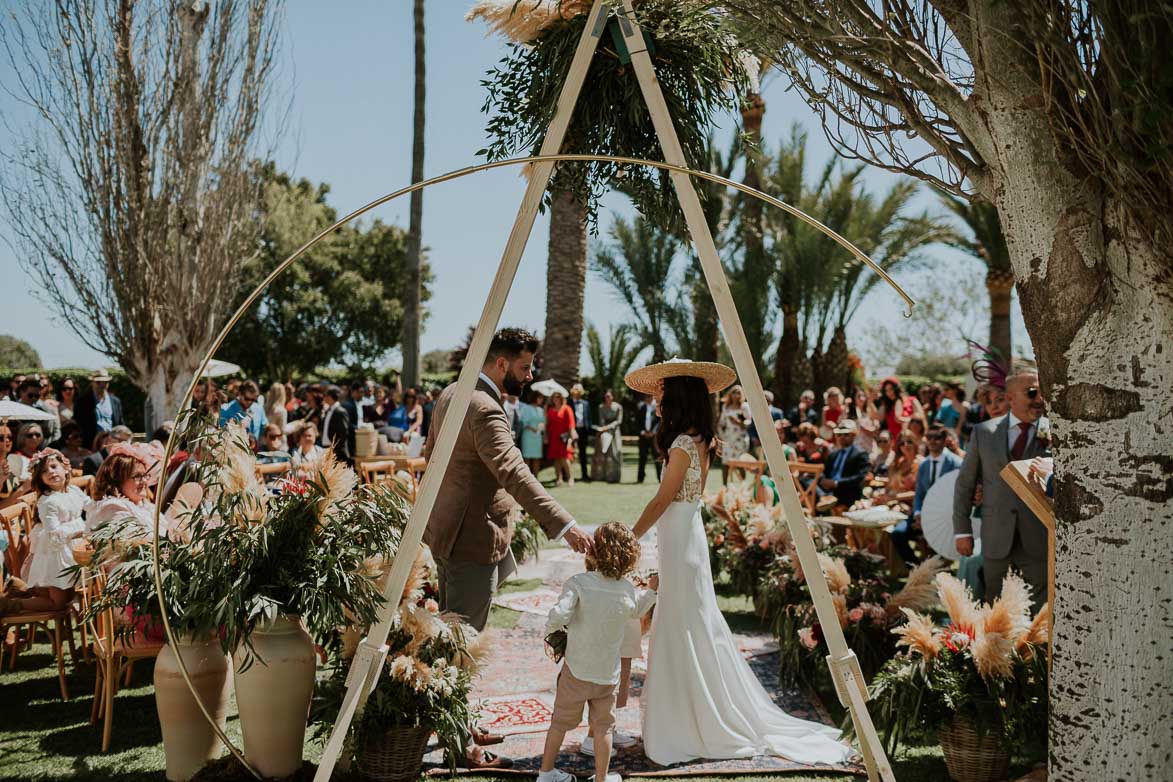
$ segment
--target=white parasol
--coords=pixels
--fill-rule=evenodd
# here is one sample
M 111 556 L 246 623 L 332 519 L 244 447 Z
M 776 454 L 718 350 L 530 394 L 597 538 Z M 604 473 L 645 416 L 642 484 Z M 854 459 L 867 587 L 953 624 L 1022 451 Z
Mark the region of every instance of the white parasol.
M 927 493 L 922 505 L 921 526 L 926 541 L 935 552 L 951 560 L 958 560 L 961 556 L 956 548 L 952 521 L 954 490 L 958 474 L 956 470 L 939 477 Z M 975 554 L 980 552 L 980 518 L 975 517 L 971 519 L 975 543 Z
M 241 372 L 241 367 L 232 363 L 216 359 L 212 359 L 208 363 L 206 370 L 203 377 L 209 378 L 213 378 L 238 374 Z
M 559 394 L 566 398 L 569 396 L 568 391 L 561 385 L 552 379 L 546 379 L 531 384 L 530 388 L 542 394 L 544 397 L 549 398 L 555 394 Z
M 0 402 L 0 420 L 12 419 L 22 421 L 45 421 L 57 418 L 54 414 L 14 401 L 5 400 Z

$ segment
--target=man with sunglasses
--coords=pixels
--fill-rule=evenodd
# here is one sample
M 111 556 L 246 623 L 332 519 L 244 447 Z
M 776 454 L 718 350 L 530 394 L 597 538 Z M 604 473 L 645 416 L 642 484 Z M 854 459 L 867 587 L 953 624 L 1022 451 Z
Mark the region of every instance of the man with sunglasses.
M 984 422 L 974 428 L 956 483 L 953 508 L 953 522 L 958 553 L 970 557 L 975 546 L 970 518 L 975 490 L 980 482 L 982 488 L 981 541 L 986 600 L 991 601 L 1000 595 L 1005 574 L 1012 568 L 1031 586 L 1036 610 L 1045 600 L 1047 593 L 1047 568 L 1048 532 L 1042 523 L 1001 477 L 1000 472 L 1010 462 L 1050 456 L 1049 446 L 1038 438 L 1038 423 L 1045 413 L 1045 403 L 1039 388 L 1038 374 L 1032 372 L 1022 372 L 1007 379 L 1006 396 L 1010 411 L 1005 416 Z
M 913 509 L 909 518 L 894 526 L 891 531 L 893 545 L 906 564 L 913 566 L 919 560 L 911 547 L 911 541 L 921 537 L 921 512 L 924 500 L 930 488 L 942 476 L 960 468 L 963 460 L 946 447 L 949 432 L 943 424 L 935 423 L 930 426 L 925 438 L 928 454 L 922 461 L 917 471 Z
M 40 422 L 44 430 L 45 444 L 56 444 L 61 436 L 60 423 L 55 410 L 50 410 L 43 402 L 41 398 L 41 383 L 39 379 L 32 377 L 24 379 L 18 390 L 19 399 L 21 403 L 52 415 L 53 417 Z

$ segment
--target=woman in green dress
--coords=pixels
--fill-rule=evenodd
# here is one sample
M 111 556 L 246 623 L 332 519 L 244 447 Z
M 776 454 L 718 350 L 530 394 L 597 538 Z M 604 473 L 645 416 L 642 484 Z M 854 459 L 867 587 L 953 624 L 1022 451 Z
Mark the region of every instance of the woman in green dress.
M 539 392 L 531 389 L 529 402 L 519 404 L 518 413 L 521 428 L 520 447 L 523 457 L 536 477 L 539 473 L 544 452 L 544 438 L 546 427 L 545 397 Z
M 595 480 L 604 480 L 610 483 L 619 483 L 622 475 L 622 449 L 621 426 L 623 418 L 623 411 L 621 405 L 615 401 L 613 392 L 608 388 L 599 409 L 599 423 L 595 428 L 595 447 L 592 466 L 592 475 Z

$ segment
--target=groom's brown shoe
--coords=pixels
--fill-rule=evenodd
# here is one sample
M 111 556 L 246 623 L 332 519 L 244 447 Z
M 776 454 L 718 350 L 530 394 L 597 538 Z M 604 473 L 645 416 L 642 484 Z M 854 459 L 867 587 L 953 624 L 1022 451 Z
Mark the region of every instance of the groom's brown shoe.
M 497 755 L 491 752 L 474 750 L 466 754 L 462 759 L 457 762 L 458 767 L 474 770 L 493 769 L 511 769 L 515 763 L 509 758 Z
M 502 743 L 506 737 L 502 735 L 490 733 L 479 728 L 474 727 L 472 731 L 472 738 L 475 744 L 479 746 L 490 746 Z

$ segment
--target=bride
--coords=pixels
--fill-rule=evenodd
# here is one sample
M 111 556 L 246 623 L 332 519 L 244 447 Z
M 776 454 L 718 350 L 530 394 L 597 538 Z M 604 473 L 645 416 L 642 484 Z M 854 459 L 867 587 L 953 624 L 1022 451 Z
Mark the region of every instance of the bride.
M 637 392 L 654 395 L 661 420 L 655 441 L 666 462 L 658 492 L 633 528 L 638 539 L 657 526 L 659 570 L 659 595 L 653 616 L 647 672 L 641 700 L 644 749 L 649 759 L 664 766 L 699 758 L 722 759 L 774 754 L 807 764 L 844 762 L 852 750 L 838 741 L 838 729 L 792 717 L 776 706 L 741 655 L 716 601 L 699 505 L 715 442 L 712 396 L 734 381 L 735 372 L 724 365 L 675 359 L 638 370 L 626 376 L 627 385 Z

